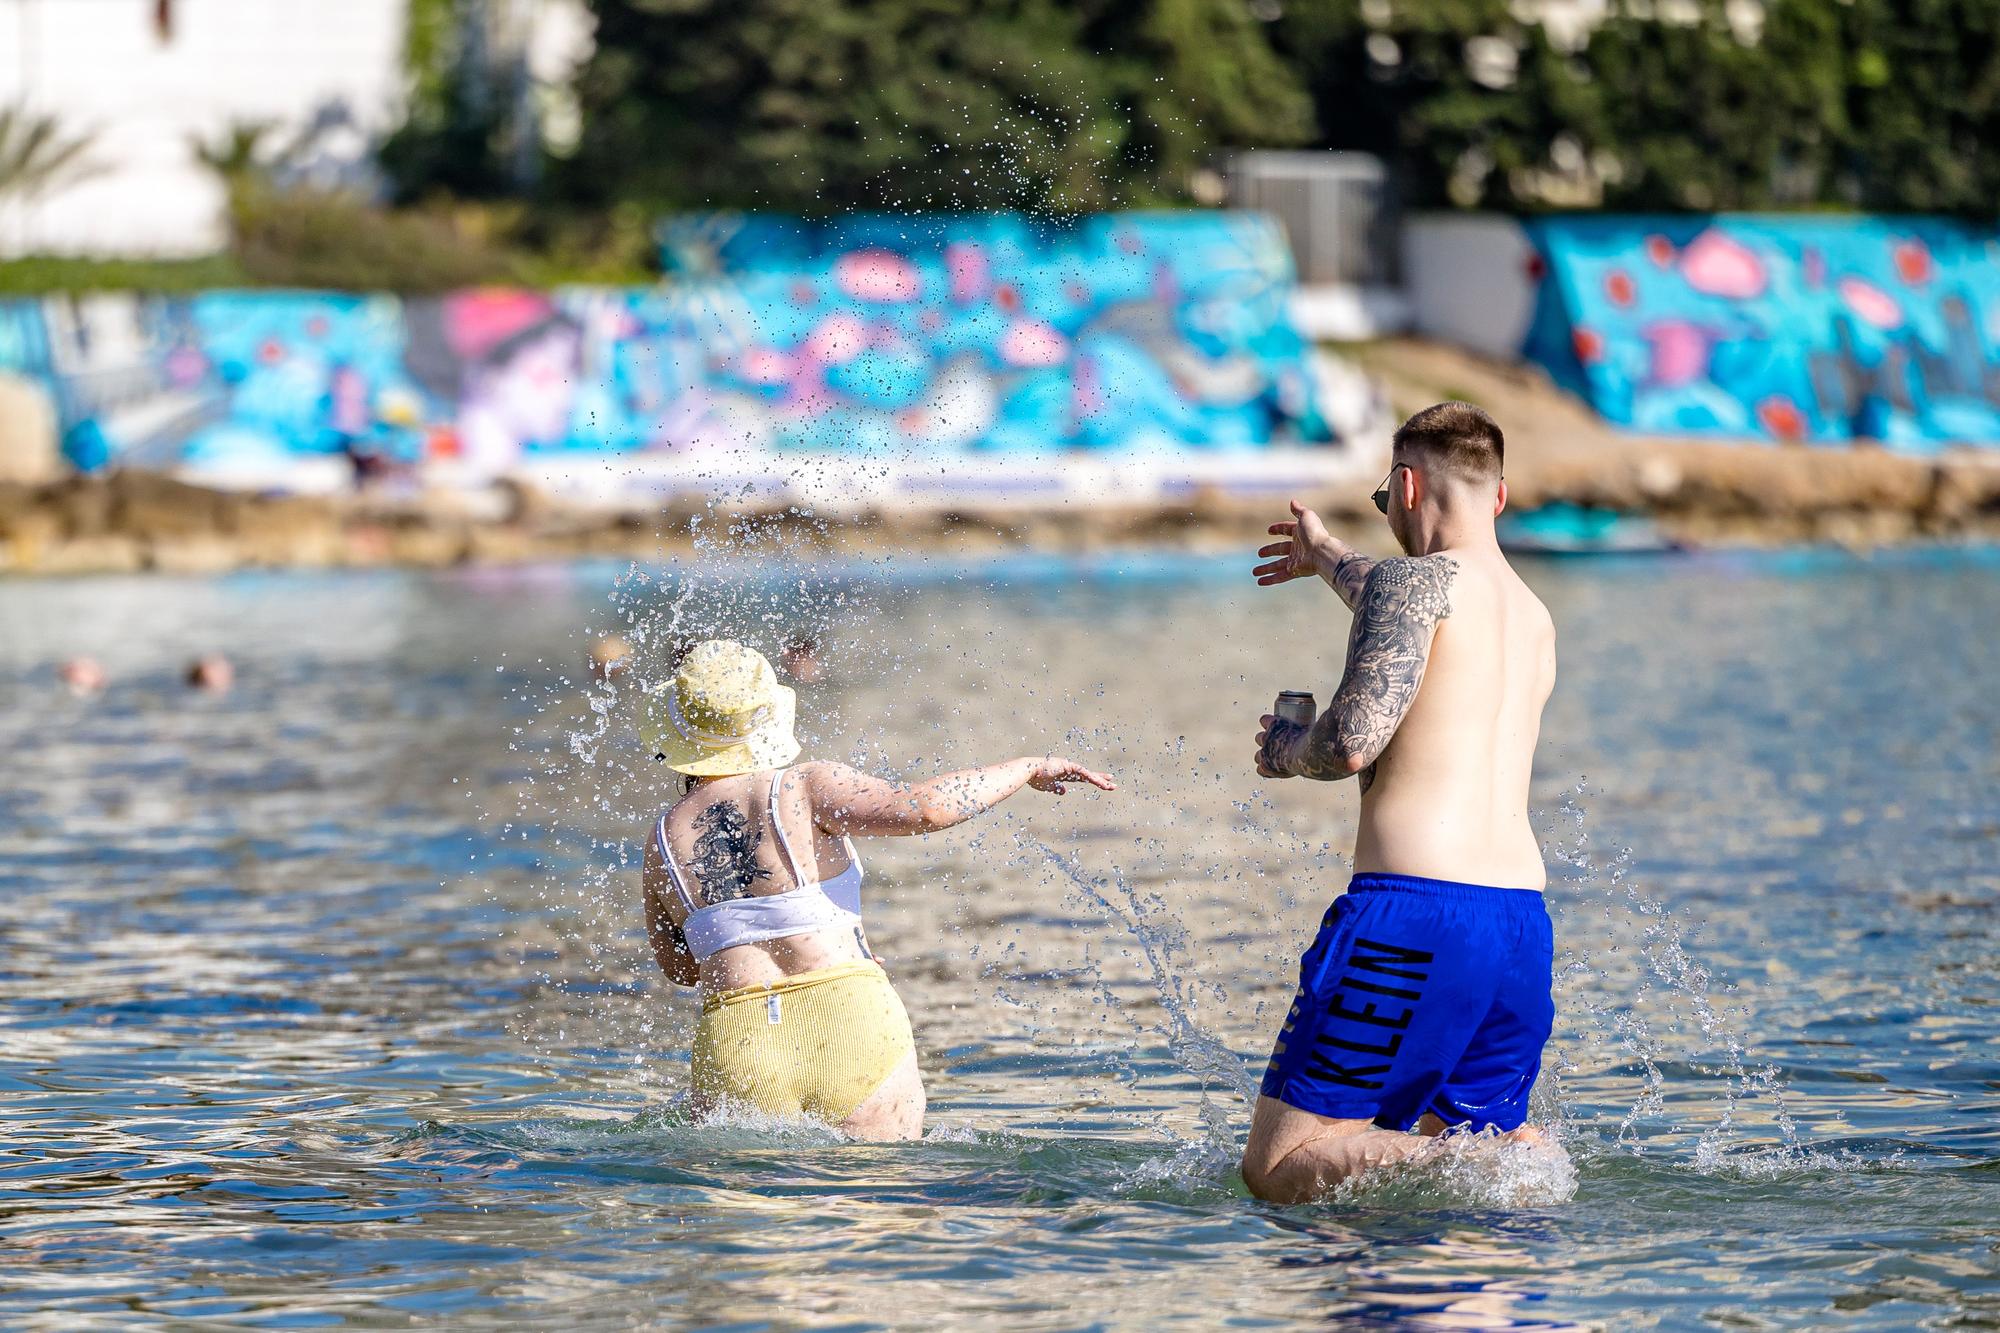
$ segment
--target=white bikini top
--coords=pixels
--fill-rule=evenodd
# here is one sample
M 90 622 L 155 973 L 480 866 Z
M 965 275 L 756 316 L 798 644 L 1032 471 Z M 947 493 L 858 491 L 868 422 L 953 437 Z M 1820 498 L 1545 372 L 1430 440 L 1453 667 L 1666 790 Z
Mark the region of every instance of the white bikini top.
M 692 956 L 699 963 L 723 949 L 808 933 L 829 927 L 860 928 L 862 868 L 852 840 L 842 836 L 849 865 L 832 878 L 818 882 L 806 880 L 799 872 L 798 863 L 776 810 L 780 784 L 789 770 L 774 772 L 767 795 L 766 815 L 777 836 L 779 847 L 796 883 L 793 889 L 777 894 L 752 895 L 701 906 L 690 895 L 668 844 L 665 811 L 657 820 L 655 833 L 670 885 L 688 912 L 681 928 Z

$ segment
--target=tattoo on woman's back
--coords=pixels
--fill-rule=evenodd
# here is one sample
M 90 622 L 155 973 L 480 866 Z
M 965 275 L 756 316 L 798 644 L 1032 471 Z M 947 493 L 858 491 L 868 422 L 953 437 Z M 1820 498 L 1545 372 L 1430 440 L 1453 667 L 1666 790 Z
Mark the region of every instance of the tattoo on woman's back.
M 698 832 L 689 865 L 702 886 L 707 902 L 714 903 L 749 896 L 756 881 L 770 878 L 770 869 L 758 863 L 756 854 L 763 837 L 761 827 L 752 823 L 740 808 L 723 801 L 701 812 L 693 821 Z

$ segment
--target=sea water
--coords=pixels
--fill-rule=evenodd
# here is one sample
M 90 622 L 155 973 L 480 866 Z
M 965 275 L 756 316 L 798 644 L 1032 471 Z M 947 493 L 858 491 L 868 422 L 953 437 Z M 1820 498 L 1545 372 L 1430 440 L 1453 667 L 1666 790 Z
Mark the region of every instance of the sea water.
M 1535 1111 L 1554 1145 L 1526 1154 L 1475 1139 L 1307 1208 L 1250 1201 L 1233 1172 L 1261 1064 L 1290 997 L 1298 954 L 1348 870 L 1353 788 L 1253 778 L 1255 720 L 1277 689 L 1335 679 L 1347 617 L 1317 586 L 1254 590 L 1238 560 L 1159 556 L 812 564 L 761 548 L 717 566 L 0 583 L 0 856 L 0 1192 L 10 1253 L 0 1315 L 10 1325 L 402 1323 L 589 1326 L 1152 1328 L 1347 1323 L 1418 1327 L 1969 1327 L 2000 1321 L 2000 974 L 1991 940 L 2000 890 L 2000 682 L 1991 660 L 2000 560 L 1978 552 L 1732 556 L 1524 566 L 1561 630 L 1561 671 L 1533 784 L 1557 931 L 1559 1020 Z M 689 1122 L 681 1107 L 692 1004 L 661 981 L 639 926 L 635 873 L 647 817 L 672 792 L 631 743 L 632 696 L 683 636 L 727 631 L 772 650 L 801 630 L 820 639 L 824 683 L 800 688 L 810 752 L 911 776 L 1024 751 L 1070 750 L 1119 774 L 1118 795 L 1020 796 L 988 820 L 932 839 L 868 846 L 870 935 L 911 1006 L 932 1098 L 922 1143 L 859 1146 L 807 1125 Z M 103 658 L 114 684 L 94 700 L 60 695 L 48 668 L 73 651 Z M 185 658 L 219 648 L 240 667 L 232 694 L 193 695 L 177 682 Z M 592 682 L 584 654 L 609 629 L 636 642 L 635 675 Z

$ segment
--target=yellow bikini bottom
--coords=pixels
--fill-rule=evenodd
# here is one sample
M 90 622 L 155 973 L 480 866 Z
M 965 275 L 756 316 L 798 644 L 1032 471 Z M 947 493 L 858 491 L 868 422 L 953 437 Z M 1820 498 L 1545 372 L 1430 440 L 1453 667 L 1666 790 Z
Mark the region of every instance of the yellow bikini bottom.
M 692 1047 L 692 1083 L 700 1098 L 752 1106 L 771 1114 L 791 1118 L 805 1115 L 837 1125 L 852 1113 L 915 1048 L 907 1012 L 879 963 L 858 960 L 800 974 L 776 982 L 712 994 L 704 999 Z

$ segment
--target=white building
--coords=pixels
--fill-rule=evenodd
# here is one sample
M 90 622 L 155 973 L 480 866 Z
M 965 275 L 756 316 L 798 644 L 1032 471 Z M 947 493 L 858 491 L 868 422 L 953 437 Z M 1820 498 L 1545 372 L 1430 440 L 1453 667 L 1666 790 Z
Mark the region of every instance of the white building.
M 195 145 L 217 143 L 235 126 L 267 122 L 278 144 L 314 132 L 304 166 L 315 178 L 367 182 L 371 149 L 403 119 L 408 83 L 404 56 L 409 0 L 0 0 L 0 107 L 53 115 L 66 135 L 89 134 L 84 171 L 31 198 L 0 193 L 0 258 L 32 254 L 188 256 L 215 252 L 226 243 L 223 185 L 196 155 Z M 518 33 L 533 78 L 565 80 L 589 42 L 579 0 L 460 0 L 464 7 L 506 33 Z

